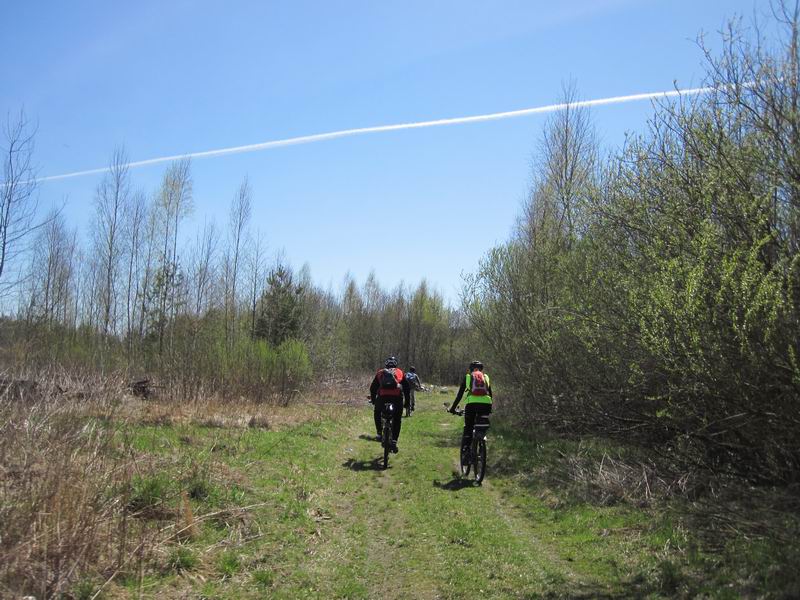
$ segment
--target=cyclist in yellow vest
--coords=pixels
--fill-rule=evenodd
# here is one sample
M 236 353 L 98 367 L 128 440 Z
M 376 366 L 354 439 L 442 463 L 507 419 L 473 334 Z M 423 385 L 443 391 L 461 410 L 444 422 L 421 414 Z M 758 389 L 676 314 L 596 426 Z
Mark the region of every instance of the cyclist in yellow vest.
M 461 400 L 465 397 L 465 407 L 464 411 L 465 423 L 462 438 L 462 448 L 470 446 L 472 441 L 472 433 L 477 415 L 490 415 L 492 408 L 492 390 L 489 376 L 483 372 L 483 363 L 477 360 L 470 363 L 468 371 L 462 380 L 456 397 L 449 411 L 453 414 Z

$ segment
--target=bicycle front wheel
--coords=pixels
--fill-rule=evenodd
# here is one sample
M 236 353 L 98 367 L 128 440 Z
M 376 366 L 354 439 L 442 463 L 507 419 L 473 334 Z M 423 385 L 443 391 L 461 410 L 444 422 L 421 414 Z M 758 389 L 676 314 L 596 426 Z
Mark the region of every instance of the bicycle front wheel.
M 476 482 L 480 484 L 484 480 L 486 469 L 486 460 L 487 454 L 486 445 L 484 440 L 479 440 L 475 454 L 475 464 L 474 473 Z

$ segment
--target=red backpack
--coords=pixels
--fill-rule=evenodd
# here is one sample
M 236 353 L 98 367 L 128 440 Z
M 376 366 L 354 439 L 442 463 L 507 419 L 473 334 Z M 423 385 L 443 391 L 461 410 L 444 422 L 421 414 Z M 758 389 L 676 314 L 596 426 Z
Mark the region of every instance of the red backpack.
M 378 371 L 378 376 L 380 384 L 379 395 L 384 396 L 395 396 L 400 395 L 400 380 L 402 377 L 402 372 L 394 368 L 385 368 Z
M 486 379 L 482 371 L 474 370 L 471 374 L 471 384 L 470 395 L 477 396 L 484 396 L 488 395 L 488 387 Z

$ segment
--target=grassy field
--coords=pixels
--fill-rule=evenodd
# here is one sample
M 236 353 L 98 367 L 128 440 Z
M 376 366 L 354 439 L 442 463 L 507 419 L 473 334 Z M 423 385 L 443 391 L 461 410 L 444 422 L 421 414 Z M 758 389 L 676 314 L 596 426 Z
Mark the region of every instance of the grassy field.
M 70 588 L 67 598 L 183 597 L 188 598 L 565 598 L 758 597 L 772 585 L 760 575 L 754 579 L 752 564 L 731 562 L 731 556 L 753 557 L 753 546 L 704 551 L 673 510 L 631 493 L 634 484 L 623 481 L 600 488 L 573 476 L 594 457 L 606 457 L 607 449 L 589 443 L 515 437 L 496 419 L 489 437 L 488 478 L 480 488 L 457 476 L 457 450 L 462 420 L 444 412 L 442 401 L 453 394 L 418 394 L 418 411 L 403 423 L 399 454 L 392 457 L 389 470 L 380 469 L 381 446 L 372 439 L 371 407 L 342 404 L 308 405 L 282 425 L 259 422 L 234 427 L 236 419 L 201 422 L 157 419 L 125 429 L 129 451 L 147 459 L 150 468 L 137 468 L 121 497 L 139 527 L 139 538 L 122 545 L 116 569 L 82 575 Z M 600 472 L 614 463 L 610 458 L 599 460 Z M 149 553 L 136 552 L 150 535 Z

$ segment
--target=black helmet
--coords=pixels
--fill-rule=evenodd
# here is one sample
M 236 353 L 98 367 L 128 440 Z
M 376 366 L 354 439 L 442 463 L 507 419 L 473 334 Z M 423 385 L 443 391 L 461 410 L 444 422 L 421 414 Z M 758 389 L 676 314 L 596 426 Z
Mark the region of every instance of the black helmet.
M 472 371 L 476 369 L 482 371 L 484 367 L 483 363 L 481 361 L 475 360 L 471 362 L 469 366 L 469 370 Z
M 398 364 L 396 357 L 392 356 L 391 356 L 386 359 L 385 363 L 385 367 L 388 368 L 396 368 Z
M 410 372 L 414 373 L 416 370 L 414 366 L 410 366 L 409 369 Z

